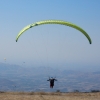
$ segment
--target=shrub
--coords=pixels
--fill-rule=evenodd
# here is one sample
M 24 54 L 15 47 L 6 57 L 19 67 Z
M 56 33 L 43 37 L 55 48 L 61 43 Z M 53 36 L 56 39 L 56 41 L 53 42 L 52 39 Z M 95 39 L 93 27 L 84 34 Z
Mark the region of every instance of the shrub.
M 59 90 L 56 91 L 57 93 L 61 91 Z
M 74 92 L 79 92 L 79 90 L 74 90 Z
M 100 90 L 91 90 L 91 92 L 100 92 Z

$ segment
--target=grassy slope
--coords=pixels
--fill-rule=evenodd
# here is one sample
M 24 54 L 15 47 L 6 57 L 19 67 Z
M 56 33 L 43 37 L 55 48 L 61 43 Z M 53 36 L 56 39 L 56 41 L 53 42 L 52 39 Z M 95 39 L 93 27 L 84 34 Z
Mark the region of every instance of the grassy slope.
M 52 93 L 38 92 L 36 93 L 32 92 L 28 93 L 22 92 L 6 92 L 2 93 L 1 91 L 0 96 L 0 100 L 100 100 L 100 92 L 96 93 Z

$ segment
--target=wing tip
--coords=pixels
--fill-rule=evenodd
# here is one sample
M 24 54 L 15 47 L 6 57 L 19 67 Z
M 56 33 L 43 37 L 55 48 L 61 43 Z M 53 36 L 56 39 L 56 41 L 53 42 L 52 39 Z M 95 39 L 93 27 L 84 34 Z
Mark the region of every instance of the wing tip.
M 91 44 L 92 44 L 91 40 L 90 43 Z
M 16 42 L 18 41 L 17 39 Z
M 90 39 L 90 44 L 92 44 L 92 41 Z

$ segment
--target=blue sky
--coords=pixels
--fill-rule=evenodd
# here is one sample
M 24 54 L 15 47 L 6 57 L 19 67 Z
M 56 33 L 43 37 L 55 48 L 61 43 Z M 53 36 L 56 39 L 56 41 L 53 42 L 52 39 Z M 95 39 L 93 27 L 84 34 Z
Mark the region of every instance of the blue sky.
M 97 69 L 97 71 L 100 66 L 100 35 L 100 0 L 0 0 L 0 53 L 0 62 L 4 62 L 4 58 L 6 58 L 6 63 L 14 64 L 23 65 L 23 61 L 25 66 L 37 66 L 62 67 L 86 69 L 92 70 Z M 15 41 L 17 35 L 21 29 L 30 24 L 39 21 L 44 20 L 48 20 L 50 19 L 63 20 L 74 23 L 75 24 L 81 27 L 88 33 L 92 40 L 92 44 L 90 45 L 88 41 L 83 34 L 72 28 L 60 25 L 44 25 L 36 27 L 33 28 L 27 31 L 22 35 L 17 43 Z

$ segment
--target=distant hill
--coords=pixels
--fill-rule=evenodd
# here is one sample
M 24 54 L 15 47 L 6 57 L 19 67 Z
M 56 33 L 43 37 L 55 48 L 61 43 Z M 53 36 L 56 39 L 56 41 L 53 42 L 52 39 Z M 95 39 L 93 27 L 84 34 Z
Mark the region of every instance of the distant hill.
M 63 92 L 71 92 L 77 90 L 82 91 L 86 91 L 84 92 L 90 91 L 94 89 L 100 89 L 100 73 L 99 71 L 95 72 L 86 72 L 71 70 L 55 68 L 47 67 L 41 66 L 43 67 L 22 67 L 17 65 L 13 65 L 5 63 L 0 63 L 0 92 L 1 90 L 8 91 L 55 91 L 59 90 Z M 49 82 L 46 80 L 50 77 L 56 77 L 58 81 L 56 82 L 55 83 L 54 89 L 50 89 L 49 86 Z

